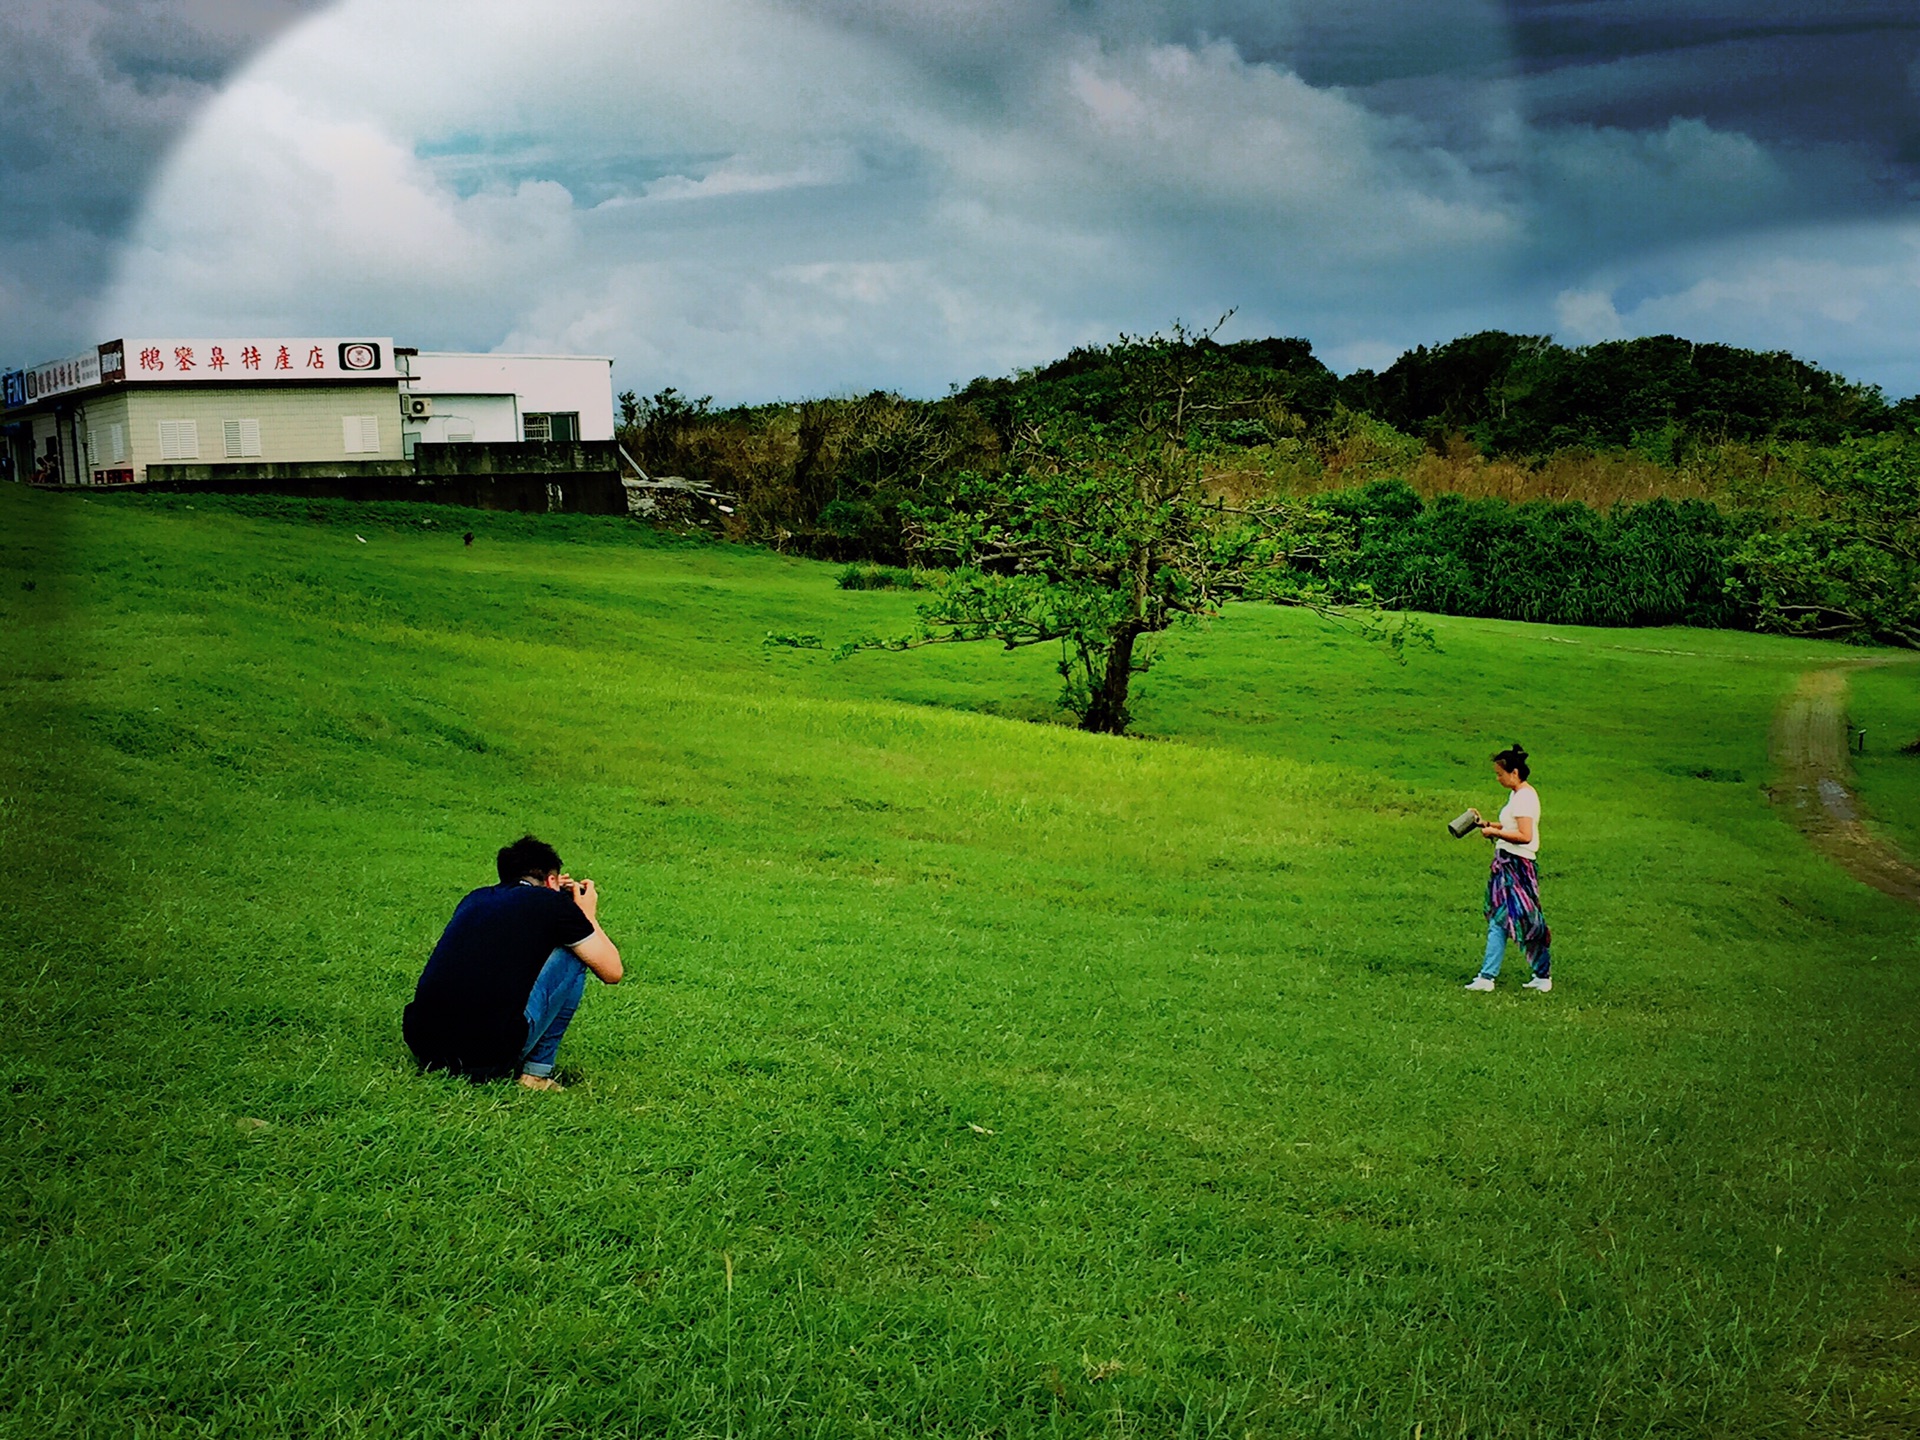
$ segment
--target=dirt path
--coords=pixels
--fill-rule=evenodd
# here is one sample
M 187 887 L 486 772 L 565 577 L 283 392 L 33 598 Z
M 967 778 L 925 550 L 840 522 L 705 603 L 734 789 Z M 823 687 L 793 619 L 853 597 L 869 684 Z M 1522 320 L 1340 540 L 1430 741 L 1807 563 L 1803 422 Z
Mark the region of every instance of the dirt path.
M 1815 847 L 1863 882 L 1890 895 L 1920 906 L 1920 871 L 1872 834 L 1862 822 L 1860 805 L 1846 783 L 1849 773 L 1845 705 L 1849 674 L 1861 664 L 1843 664 L 1807 671 L 1775 717 L 1770 748 L 1776 775 L 1772 793 Z

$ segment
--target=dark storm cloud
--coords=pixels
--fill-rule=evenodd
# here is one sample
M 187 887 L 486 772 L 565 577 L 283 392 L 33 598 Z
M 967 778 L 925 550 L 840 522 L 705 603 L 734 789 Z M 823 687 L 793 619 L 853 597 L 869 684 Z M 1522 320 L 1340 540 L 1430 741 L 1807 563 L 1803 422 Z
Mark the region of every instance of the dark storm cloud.
M 1571 202 L 1562 232 L 1575 238 L 1579 261 L 1590 259 L 1595 232 L 1586 215 L 1611 215 L 1624 197 L 1609 188 L 1568 196 L 1560 138 L 1588 130 L 1618 131 L 1656 143 L 1677 119 L 1748 138 L 1765 147 L 1791 181 L 1768 195 L 1770 223 L 1790 222 L 1810 214 L 1862 213 L 1912 200 L 1920 184 L 1920 11 L 1912 0 L 1845 0 L 1811 7 L 1803 0 L 1308 0 L 1291 4 L 1262 0 L 1089 0 L 1072 4 L 977 0 L 933 8 L 909 0 L 821 0 L 803 7 L 883 36 L 956 86 L 995 90 L 1052 54 L 1062 34 L 1080 34 L 1114 46 L 1145 40 L 1181 44 L 1225 39 L 1247 62 L 1277 64 L 1315 86 L 1340 88 L 1379 113 L 1418 119 L 1433 141 L 1482 166 L 1509 164 L 1544 212 Z M 1487 129 L 1503 109 L 1524 116 L 1531 128 L 1506 156 L 1489 153 L 1502 139 Z M 1714 227 L 1694 206 L 1676 221 L 1675 238 Z M 1721 230 L 1739 230 L 1757 221 L 1749 206 L 1735 205 L 1722 215 Z M 1529 268 L 1552 267 L 1551 254 L 1535 257 Z
M 1903 198 L 1920 171 L 1920 100 L 1914 70 L 1920 58 L 1920 9 L 1909 0 L 1850 0 L 1840 4 L 1810 5 L 1804 0 L 1656 0 L 1508 0 L 1508 18 L 1516 71 L 1534 119 L 1548 123 L 1587 123 L 1633 129 L 1659 128 L 1674 116 L 1690 117 L 1784 148 L 1847 147 L 1890 185 L 1886 198 Z
M 0 326 L 12 361 L 43 359 L 86 342 L 82 312 L 111 269 L 116 247 L 139 207 L 147 183 L 168 148 L 232 69 L 304 13 L 324 7 L 325 0 L 10 0 L 0 11 L 0 197 Z

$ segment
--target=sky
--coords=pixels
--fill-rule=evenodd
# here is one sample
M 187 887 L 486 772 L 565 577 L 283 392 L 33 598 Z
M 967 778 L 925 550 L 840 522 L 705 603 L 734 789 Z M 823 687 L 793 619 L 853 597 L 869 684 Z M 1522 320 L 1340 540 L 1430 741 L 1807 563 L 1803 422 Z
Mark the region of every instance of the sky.
M 886 388 L 919 395 L 1055 358 L 1072 346 L 1232 314 L 1221 338 L 1304 335 L 1336 370 L 1383 366 L 1404 348 L 1486 328 L 1553 334 L 1568 344 L 1654 332 L 1792 351 L 1899 395 L 1920 392 L 1920 13 L 1911 0 L 605 0 L 12 0 L 0 22 L 0 360 L 31 364 L 117 335 L 370 334 L 431 347 L 612 354 L 618 385 L 751 401 Z

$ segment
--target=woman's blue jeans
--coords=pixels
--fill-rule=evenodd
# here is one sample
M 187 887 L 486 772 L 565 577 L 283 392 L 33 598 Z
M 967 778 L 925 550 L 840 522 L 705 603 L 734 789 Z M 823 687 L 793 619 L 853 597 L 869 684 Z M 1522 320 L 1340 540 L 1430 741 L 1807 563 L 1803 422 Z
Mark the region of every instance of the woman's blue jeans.
M 1490 919 L 1484 961 L 1479 973 L 1482 977 L 1493 979 L 1498 977 L 1508 940 L 1503 916 L 1497 914 Z M 1550 974 L 1550 960 L 1548 952 L 1543 951 L 1540 955 L 1531 959 L 1531 967 L 1535 977 L 1545 977 Z
M 551 1077 L 561 1040 L 584 994 L 587 966 L 567 948 L 557 948 L 551 952 L 535 982 L 526 1004 L 527 1042 L 521 1060 L 522 1073 L 536 1077 Z

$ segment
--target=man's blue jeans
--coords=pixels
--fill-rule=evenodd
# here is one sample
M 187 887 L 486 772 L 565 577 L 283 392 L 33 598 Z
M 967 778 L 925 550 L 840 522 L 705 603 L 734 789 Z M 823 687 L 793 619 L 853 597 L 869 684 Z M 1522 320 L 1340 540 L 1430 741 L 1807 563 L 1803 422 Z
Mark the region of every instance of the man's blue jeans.
M 1480 973 L 1482 977 L 1493 979 L 1498 977 L 1508 940 L 1503 916 L 1496 914 L 1489 922 L 1486 950 Z M 1550 975 L 1550 957 L 1544 950 L 1538 957 L 1530 957 L 1532 971 L 1537 978 Z
M 522 1073 L 536 1077 L 551 1077 L 561 1040 L 584 994 L 587 966 L 567 948 L 556 948 L 549 956 L 535 982 L 526 1004 L 527 1042 L 521 1060 Z

